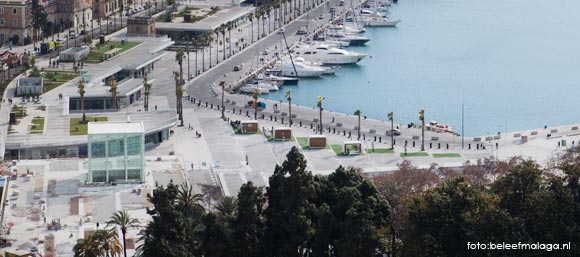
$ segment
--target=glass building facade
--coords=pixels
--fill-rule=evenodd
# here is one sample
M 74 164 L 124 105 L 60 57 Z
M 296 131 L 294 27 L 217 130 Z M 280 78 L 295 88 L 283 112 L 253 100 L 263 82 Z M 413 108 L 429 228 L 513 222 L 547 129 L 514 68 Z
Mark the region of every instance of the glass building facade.
M 136 132 L 128 129 L 126 133 L 101 133 L 97 132 L 91 133 L 89 128 L 88 143 L 89 173 L 89 178 L 90 182 L 132 182 L 144 180 L 144 131 Z M 122 127 L 124 123 L 117 124 Z M 110 125 L 115 125 L 115 122 Z

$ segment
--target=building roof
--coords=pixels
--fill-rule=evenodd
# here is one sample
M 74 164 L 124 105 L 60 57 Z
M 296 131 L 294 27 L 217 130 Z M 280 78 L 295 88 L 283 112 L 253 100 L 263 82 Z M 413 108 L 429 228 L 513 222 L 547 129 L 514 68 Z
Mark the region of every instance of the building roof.
M 246 15 L 254 10 L 256 8 L 249 6 L 235 6 L 237 7 L 224 8 L 217 12 L 217 13 L 198 22 L 192 23 L 183 23 L 161 22 L 156 22 L 155 26 L 157 30 L 170 31 L 181 31 L 204 32 L 211 32 L 220 27 L 221 25 L 231 21 L 234 21 Z
M 144 133 L 144 129 L 143 122 L 88 122 L 88 135 L 97 134 L 118 134 L 139 133 Z

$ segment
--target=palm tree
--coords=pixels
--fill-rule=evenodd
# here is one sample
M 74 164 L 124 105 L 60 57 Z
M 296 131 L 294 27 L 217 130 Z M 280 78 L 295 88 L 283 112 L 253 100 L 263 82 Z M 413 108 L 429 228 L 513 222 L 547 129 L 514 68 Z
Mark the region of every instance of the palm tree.
M 257 115 L 258 107 L 257 103 L 259 92 L 257 89 L 255 89 L 252 95 L 252 97 L 254 100 L 255 117 L 255 120 L 257 120 Z
M 260 19 L 262 16 L 262 14 L 261 9 L 257 9 L 254 13 L 255 16 L 257 21 L 258 27 L 257 25 L 258 35 L 257 39 L 259 40 L 261 38 L 260 29 Z
M 216 206 L 216 210 L 218 211 L 218 215 L 222 221 L 228 221 L 233 219 L 237 210 L 237 199 L 234 197 L 228 196 L 224 196 L 226 197 L 223 197 L 220 203 Z
M 323 102 L 323 101 L 325 98 L 321 96 L 318 96 L 317 99 L 317 107 L 319 107 L 319 117 L 320 127 L 319 125 L 320 131 L 321 136 L 322 134 L 323 129 L 322 120 Z
M 357 140 L 360 140 L 360 136 L 361 122 L 360 117 L 362 113 L 360 110 L 356 110 L 354 114 L 354 115 L 358 116 L 358 120 L 357 133 Z
M 117 97 L 118 91 L 117 82 L 114 78 L 111 82 L 111 85 L 109 91 L 110 92 L 112 96 L 111 101 L 112 99 L 112 106 L 110 106 L 114 109 L 118 109 L 117 102 Z
M 176 105 L 178 117 L 181 123 L 179 126 L 184 126 L 183 116 L 182 109 L 182 104 L 183 88 L 182 83 L 180 83 L 179 75 L 178 72 L 174 72 L 174 76 L 176 85 Z
M 209 58 L 209 66 L 210 70 L 212 68 L 211 53 L 212 43 L 214 39 L 211 33 L 207 33 L 207 35 L 206 39 L 208 44 Z
M 98 257 L 102 256 L 106 254 L 105 250 L 100 244 L 99 240 L 93 235 L 90 235 L 83 239 L 78 239 L 77 242 L 73 248 L 74 257 Z
M 390 130 L 391 136 L 391 149 L 394 149 L 394 118 L 394 114 L 393 112 L 389 112 L 388 115 L 388 119 L 391 123 L 391 132 Z
M 140 224 L 139 220 L 132 218 L 125 208 L 124 209 L 119 211 L 112 215 L 110 219 L 107 223 L 107 225 L 111 225 L 120 227 L 122 235 L 124 257 L 127 257 L 126 242 L 126 237 L 127 229 L 130 228 L 134 228 L 139 226 Z
M 254 37 L 253 27 L 253 23 L 254 15 L 255 15 L 254 13 L 250 13 L 248 16 L 248 18 L 251 23 L 251 43 L 255 42 L 254 41 L 254 39 L 253 35 Z
M 183 184 L 179 186 L 177 193 L 177 200 L 178 204 L 183 212 L 184 213 L 190 215 L 198 211 L 204 211 L 203 201 L 204 202 L 204 194 L 194 194 L 193 187 Z
M 233 24 L 231 21 L 227 23 L 225 28 L 228 30 L 228 34 L 229 48 L 229 57 L 231 57 L 233 55 L 232 50 L 232 42 L 231 31 L 233 28 Z M 224 54 L 225 56 L 225 52 L 224 50 Z
M 182 105 L 180 93 L 183 82 L 183 61 L 185 53 L 184 53 L 183 49 L 180 49 L 176 54 L 175 59 L 179 66 L 179 73 L 177 77 L 176 75 L 176 79 L 178 79 L 178 81 L 176 81 L 176 106 L 178 114 L 179 114 L 182 125 L 183 127 L 183 121 L 182 110 L 181 105 Z
M 149 101 L 149 97 L 151 92 L 152 84 L 150 83 L 148 83 L 148 77 L 146 74 L 143 78 L 145 91 L 144 94 L 145 97 L 144 102 L 144 110 L 147 111 L 148 111 Z
M 97 230 L 93 235 L 93 237 L 104 250 L 106 256 L 121 256 L 124 247 L 120 243 L 117 231 L 113 229 L 104 229 L 102 230 Z
M 226 31 L 225 26 L 226 25 L 222 24 L 219 29 L 219 33 L 220 32 L 222 36 L 223 52 L 223 60 L 227 59 L 226 58 L 226 46 L 225 41 L 226 43 L 225 37 L 225 33 Z
M 421 122 L 422 136 L 421 152 L 425 150 L 424 145 L 424 138 L 425 120 L 425 116 L 424 118 L 425 111 L 423 108 L 419 113 L 419 118 Z
M 286 91 L 286 92 L 285 96 L 288 101 L 289 105 L 289 125 L 291 128 L 292 124 L 292 120 L 291 103 L 292 100 L 291 95 L 292 91 L 290 90 Z
M 221 105 L 221 115 L 222 119 L 225 119 L 225 107 L 224 102 L 225 86 L 226 82 L 221 80 L 219 85 L 220 85 L 222 90 Z
M 86 117 L 84 107 L 84 99 L 86 91 L 86 89 L 83 81 L 82 78 L 80 78 L 78 84 L 78 92 L 80 96 L 80 108 L 83 114 L 82 117 L 83 124 L 84 123 L 86 122 Z

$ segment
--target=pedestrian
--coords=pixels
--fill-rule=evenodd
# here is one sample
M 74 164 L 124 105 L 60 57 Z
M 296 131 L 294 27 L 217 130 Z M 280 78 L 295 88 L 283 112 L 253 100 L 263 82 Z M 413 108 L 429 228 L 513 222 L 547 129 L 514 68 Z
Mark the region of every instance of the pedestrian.
M 155 105 L 155 111 L 157 111 L 157 105 Z
M 191 163 L 191 169 L 194 170 L 194 163 Z
M 498 149 L 498 143 L 496 141 L 496 149 Z
M 335 121 L 335 117 L 333 115 L 332 120 L 331 124 L 332 123 L 336 122 Z
M 558 146 L 559 148 L 561 144 L 559 140 L 558 142 Z

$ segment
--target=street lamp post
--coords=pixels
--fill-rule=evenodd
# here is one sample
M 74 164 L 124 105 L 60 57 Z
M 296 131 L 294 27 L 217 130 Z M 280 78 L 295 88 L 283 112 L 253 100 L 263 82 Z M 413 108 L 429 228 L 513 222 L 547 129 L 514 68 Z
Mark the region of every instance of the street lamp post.
M 320 131 L 320 135 L 322 135 L 323 128 L 322 121 L 322 115 L 323 107 L 322 105 L 325 98 L 321 96 L 318 96 L 317 108 L 318 106 L 319 108 L 319 119 L 320 124 L 319 127 Z
M 285 95 L 288 101 L 289 107 L 289 125 L 291 128 L 292 124 L 292 120 L 291 103 L 292 100 L 291 95 L 292 91 L 291 90 L 287 90 L 289 91 L 286 91 L 286 95 Z
M 394 149 L 394 118 L 394 114 L 393 112 L 389 112 L 388 115 L 388 119 L 391 123 L 391 131 L 390 129 L 391 137 L 391 149 Z
M 421 150 L 422 151 L 424 151 L 425 150 L 424 145 L 425 147 L 424 138 L 425 123 L 425 119 L 424 115 L 425 111 L 423 108 L 419 113 L 419 118 L 421 122 L 422 137 Z

